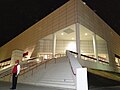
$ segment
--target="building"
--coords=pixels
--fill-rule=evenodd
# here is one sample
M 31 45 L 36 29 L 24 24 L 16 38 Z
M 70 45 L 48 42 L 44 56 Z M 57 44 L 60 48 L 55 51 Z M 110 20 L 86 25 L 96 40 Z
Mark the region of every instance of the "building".
M 120 63 L 120 45 L 119 47 L 120 40 L 120 36 L 105 23 L 100 17 L 96 15 L 94 11 L 93 11 L 86 5 L 81 1 L 83 0 L 70 0 L 62 6 L 41 20 L 16 37 L 0 48 L 0 61 L 10 58 L 12 54 L 12 51 L 17 50 L 21 50 L 25 53 L 28 52 L 27 58 L 36 57 L 41 57 L 45 59 L 55 57 L 57 57 L 61 55 L 64 55 L 66 50 L 69 50 L 77 52 L 80 56 L 80 58 L 85 60 L 87 62 L 86 58 L 93 59 L 94 63 L 94 65 L 96 65 L 96 63 L 102 63 L 106 64 L 107 62 L 107 66 L 112 67 L 106 70 L 114 70 L 119 71 Z M 103 69 L 108 67 L 101 66 L 94 66 L 96 67 L 95 68 L 99 67 Z

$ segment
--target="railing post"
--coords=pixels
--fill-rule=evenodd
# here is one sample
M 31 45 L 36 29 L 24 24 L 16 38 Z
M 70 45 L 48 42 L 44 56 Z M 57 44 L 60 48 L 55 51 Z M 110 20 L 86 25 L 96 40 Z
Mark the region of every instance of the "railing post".
M 56 58 L 54 58 L 55 62 L 56 64 Z
M 77 71 L 76 74 L 76 90 L 88 90 L 88 86 L 87 73 L 87 68 L 77 68 L 76 71 Z
M 46 68 L 46 61 L 45 63 L 45 70 Z
M 32 69 L 32 74 L 31 74 L 33 77 L 33 71 Z
M 11 80 L 11 74 L 9 77 L 9 83 Z

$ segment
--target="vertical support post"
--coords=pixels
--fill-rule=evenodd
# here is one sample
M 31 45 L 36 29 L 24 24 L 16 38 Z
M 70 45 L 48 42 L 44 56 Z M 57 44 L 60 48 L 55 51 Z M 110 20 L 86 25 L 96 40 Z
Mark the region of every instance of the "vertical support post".
M 76 79 L 76 90 L 88 90 L 88 86 L 87 73 L 87 68 L 77 68 Z
M 94 55 L 97 60 L 98 63 L 98 53 L 97 46 L 97 42 L 95 32 L 93 35 L 93 43 Z
M 75 24 L 76 34 L 76 50 L 78 54 L 78 59 L 79 61 L 81 57 L 79 56 L 81 56 L 80 49 L 80 24 L 78 23 Z
M 52 52 L 53 53 L 52 57 L 55 58 L 56 46 L 56 34 L 54 32 L 53 37 L 53 43 L 52 47 L 53 45 Z

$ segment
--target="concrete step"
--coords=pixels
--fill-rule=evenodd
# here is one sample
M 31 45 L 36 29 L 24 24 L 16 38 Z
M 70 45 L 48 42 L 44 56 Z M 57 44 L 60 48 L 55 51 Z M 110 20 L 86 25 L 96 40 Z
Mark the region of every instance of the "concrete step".
M 72 73 L 68 60 L 65 60 L 65 57 L 64 60 L 58 59 L 60 60 L 56 60 L 56 64 L 54 61 L 50 61 L 49 64 L 48 62 L 45 69 L 45 65 L 42 65 L 38 67 L 32 72 L 34 74 L 32 75 L 31 76 L 31 72 L 26 74 L 24 79 L 24 77 L 23 77 L 21 82 L 24 83 L 29 84 L 42 86 L 46 86 L 65 88 L 75 89 L 75 84 L 73 78 Z M 28 76 L 30 77 L 27 77 Z
M 46 78 L 48 79 L 43 79 L 40 81 L 50 81 L 63 82 L 68 82 L 73 83 L 74 82 L 73 79 L 68 79 L 62 78 L 64 79 L 56 78 Z
M 65 90 L 68 89 L 75 89 L 75 84 L 71 83 L 73 84 L 67 84 L 59 82 L 55 83 L 57 82 L 50 82 L 46 81 L 36 82 L 31 82 L 27 81 L 29 82 L 25 81 L 27 82 L 23 82 L 21 83 L 32 85 L 40 86 L 53 87 L 61 88 L 65 88 Z
M 56 74 L 58 75 L 54 74 L 50 75 L 52 74 L 47 75 L 44 76 L 45 78 L 50 77 L 59 77 L 57 78 L 61 77 L 68 78 L 72 78 L 72 75 L 66 75 L 62 74 L 64 75 L 60 74 L 62 75 Z
M 52 75 L 54 76 L 45 76 L 42 78 L 47 79 L 51 78 L 54 79 L 73 79 L 73 77 L 71 76 L 58 76 Z
M 41 83 L 36 83 L 36 85 L 41 86 L 48 86 L 46 87 L 50 86 L 53 87 L 66 88 L 71 89 L 75 89 L 75 85 L 71 85 L 61 84 L 57 84 L 49 83 L 45 83 L 41 82 L 43 83 L 39 82 Z
M 40 81 L 40 83 L 43 83 L 52 84 L 65 85 L 75 85 L 75 83 L 71 82 L 58 81 L 52 81 L 54 80 L 49 81 L 47 80 L 45 81 Z

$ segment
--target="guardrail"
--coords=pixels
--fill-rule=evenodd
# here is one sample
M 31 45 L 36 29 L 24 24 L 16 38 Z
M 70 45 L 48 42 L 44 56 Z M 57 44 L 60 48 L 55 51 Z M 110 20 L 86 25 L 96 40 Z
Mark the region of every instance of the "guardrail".
M 45 60 L 39 63 L 38 64 L 36 60 L 36 62 L 31 62 L 35 60 L 33 59 L 37 59 L 39 57 L 33 57 L 35 58 L 28 59 L 26 64 L 22 64 L 21 67 L 21 75 L 25 74 L 26 72 L 30 72 L 29 71 L 34 70 L 34 68 L 38 67 L 40 65 L 45 64 L 45 69 L 47 64 L 47 62 L 50 60 Z M 96 58 L 81 54 L 81 58 L 85 60 L 95 61 L 96 63 L 97 59 Z M 7 70 L 9 71 L 6 71 L 2 73 L 0 73 L 0 78 L 3 78 L 10 75 L 11 74 L 11 70 Z M 106 61 L 99 59 L 99 62 L 105 64 L 110 64 L 108 63 L 110 62 Z M 56 58 L 65 56 L 65 54 L 56 54 L 55 56 Z M 73 54 L 75 55 L 73 56 L 77 56 L 78 53 L 72 51 L 68 51 Z M 76 75 L 75 71 L 72 66 L 72 64 L 71 67 L 71 68 L 74 75 Z M 10 65 L 10 60 L 8 64 L 6 62 L 6 65 Z M 118 65 L 117 65 L 118 69 L 120 66 Z M 56 64 L 56 59 L 54 59 L 55 61 Z M 71 62 L 69 63 L 71 64 Z M 33 72 L 34 71 L 32 71 L 32 72 Z
M 81 59 L 93 61 L 97 62 L 97 59 L 93 57 L 89 57 L 91 56 L 81 54 Z M 109 64 L 109 62 L 105 59 L 101 59 L 101 56 L 100 58 L 99 56 L 98 61 L 102 63 Z
M 26 73 L 30 71 L 32 71 L 32 75 L 33 74 L 33 70 L 39 66 L 41 65 L 45 65 L 45 69 L 46 67 L 48 62 L 52 60 L 54 60 L 56 64 L 56 59 L 57 58 L 49 59 L 45 59 L 39 62 L 40 61 L 38 61 L 34 59 L 39 59 L 39 57 L 35 57 L 33 58 L 32 58 L 22 62 L 24 64 L 21 64 L 21 67 L 20 76 L 25 74 Z M 2 73 L 0 73 L 0 78 L 5 78 L 7 76 L 11 75 L 11 70 L 8 70 Z M 64 56 L 66 55 L 64 54 L 65 55 L 60 54 L 62 55 L 58 54 L 56 55 L 60 55 L 56 58 Z M 25 62 L 27 63 L 24 63 Z
M 36 65 L 37 67 L 38 64 L 37 61 L 32 61 L 32 62 L 29 61 L 36 59 L 37 58 L 29 59 L 27 60 L 27 63 L 21 65 L 21 71 L 22 73 L 20 73 L 20 75 L 24 74 L 26 71 L 23 71 Z M 8 70 L 2 73 L 0 73 L 0 78 L 3 78 L 9 75 L 12 73 L 10 72 L 11 70 Z M 48 62 L 48 61 L 43 61 L 43 62 L 41 62 L 39 64 L 42 64 Z M 30 69 L 29 69 L 30 70 Z M 24 73 L 23 72 L 24 72 Z
M 82 67 L 78 61 L 77 57 L 73 56 L 75 55 L 73 54 L 78 55 L 78 53 L 71 51 L 67 50 L 66 53 L 69 59 L 70 65 L 75 79 L 76 85 L 76 90 L 88 90 L 88 85 L 87 72 L 87 68 L 82 68 Z
M 95 58 L 92 56 L 85 55 L 81 54 L 81 59 L 85 60 L 89 60 L 92 61 L 97 62 L 97 58 Z M 98 61 L 102 63 L 109 64 L 109 63 L 105 58 L 98 56 Z M 76 55 L 78 55 L 78 53 L 77 52 L 69 51 L 70 52 Z
M 76 68 L 82 68 L 82 67 L 79 63 L 77 59 L 73 54 L 77 55 L 75 54 L 77 53 L 70 51 L 67 50 L 66 53 L 67 57 L 68 56 L 71 68 L 74 75 L 76 75 Z
M 10 65 L 10 60 L 6 61 L 0 62 L 0 69 Z

